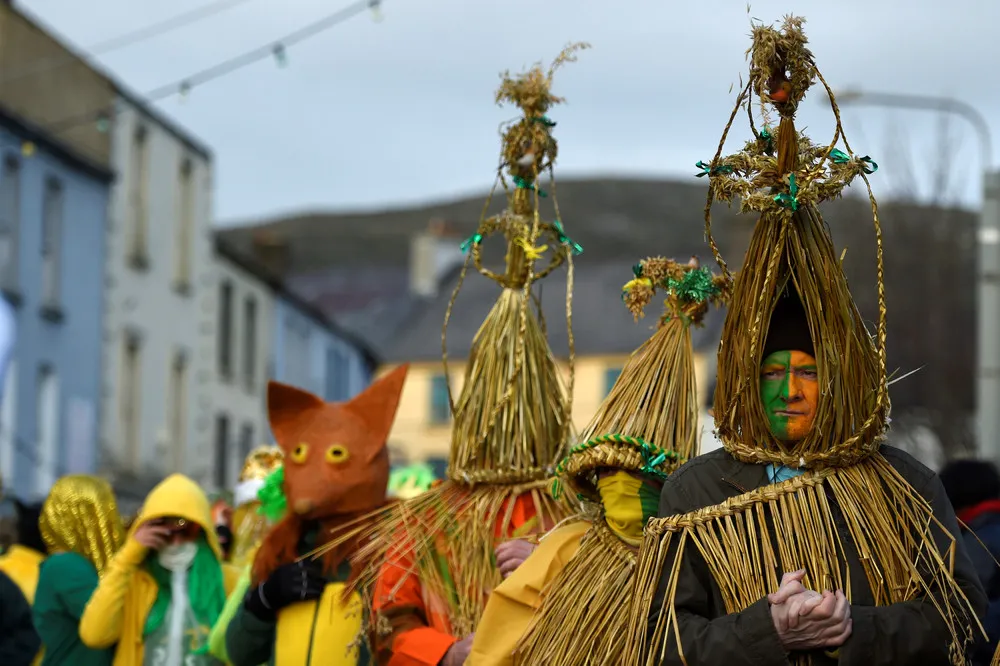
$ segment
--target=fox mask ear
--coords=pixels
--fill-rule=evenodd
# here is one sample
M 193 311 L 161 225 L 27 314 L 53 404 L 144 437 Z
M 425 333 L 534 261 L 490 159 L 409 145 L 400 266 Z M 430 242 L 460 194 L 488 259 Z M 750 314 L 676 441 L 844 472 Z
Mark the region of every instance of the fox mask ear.
M 308 392 L 293 386 L 273 381 L 268 382 L 267 403 L 270 426 L 277 443 L 286 454 L 289 448 L 297 445 L 294 441 L 298 424 L 300 423 L 303 412 L 324 407 L 325 403 L 322 399 Z
M 374 460 L 384 448 L 395 418 L 409 365 L 403 364 L 373 383 L 366 389 L 343 406 L 361 418 L 372 432 L 373 438 L 378 444 L 376 448 L 369 452 L 369 461 Z

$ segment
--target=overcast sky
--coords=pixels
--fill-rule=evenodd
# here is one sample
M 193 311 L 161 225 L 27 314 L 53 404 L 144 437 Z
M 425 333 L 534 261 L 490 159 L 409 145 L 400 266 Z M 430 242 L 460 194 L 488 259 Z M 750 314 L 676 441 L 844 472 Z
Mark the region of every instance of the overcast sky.
M 743 0 L 685 3 L 662 0 L 504 0 L 384 0 L 380 23 L 363 14 L 289 50 L 287 68 L 266 60 L 193 90 L 186 100 L 168 99 L 158 106 L 215 150 L 217 174 L 216 215 L 225 224 L 294 210 L 380 208 L 483 191 L 492 181 L 498 154 L 497 124 L 516 113 L 492 104 L 499 72 L 551 60 L 569 41 L 588 41 L 594 47 L 558 74 L 555 88 L 569 103 L 550 112 L 561 144 L 557 175 L 634 174 L 691 178 L 696 160 L 711 158 L 735 98 L 730 88 L 746 70 L 749 18 Z M 989 0 L 840 0 L 833 2 L 754 0 L 750 14 L 770 24 L 789 11 L 803 13 L 818 66 L 835 89 L 854 86 L 867 90 L 954 97 L 973 105 L 986 116 L 995 138 L 1000 136 L 1000 3 Z M 345 5 L 347 0 L 248 0 L 245 4 L 197 24 L 102 57 L 100 61 L 136 91 L 148 91 L 278 38 Z M 857 152 L 870 154 L 882 167 L 875 179 L 879 195 L 904 185 L 911 171 L 929 194 L 942 122 L 935 113 L 858 107 L 844 110 L 848 137 Z M 73 43 L 84 47 L 205 4 L 209 0 L 29 0 L 22 3 Z M 947 172 L 956 184 L 949 192 L 969 206 L 980 200 L 980 162 L 976 135 L 962 119 L 953 119 L 946 127 L 955 145 Z M 815 93 L 799 113 L 816 141 L 832 136 L 832 116 Z M 733 147 L 750 135 L 744 120 L 731 135 Z M 994 164 L 1000 147 L 994 140 Z

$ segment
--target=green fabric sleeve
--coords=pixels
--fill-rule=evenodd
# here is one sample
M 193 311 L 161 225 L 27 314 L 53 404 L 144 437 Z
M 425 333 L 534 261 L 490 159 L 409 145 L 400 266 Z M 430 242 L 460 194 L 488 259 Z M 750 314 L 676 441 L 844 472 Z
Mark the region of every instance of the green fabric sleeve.
M 84 610 L 99 582 L 98 575 L 93 565 L 84 557 L 75 553 L 65 553 L 52 556 L 43 564 L 45 574 L 52 577 L 59 582 L 57 593 L 59 600 L 76 621 L 82 617 Z
M 230 663 L 226 643 L 226 633 L 229 625 L 242 603 L 245 595 L 250 585 L 250 566 L 248 565 L 244 570 L 230 594 L 222 611 L 210 634 L 209 641 L 209 654 L 226 663 Z
M 274 664 L 273 654 L 276 630 L 276 622 L 268 622 L 259 619 L 247 612 L 241 602 L 232 618 L 226 632 L 226 646 L 231 666 L 258 666 L 262 664 Z

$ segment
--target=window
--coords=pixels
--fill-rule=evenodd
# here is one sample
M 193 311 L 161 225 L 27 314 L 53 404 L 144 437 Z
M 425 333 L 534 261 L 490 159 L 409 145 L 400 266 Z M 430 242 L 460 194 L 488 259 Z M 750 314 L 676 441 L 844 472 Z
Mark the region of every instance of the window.
M 605 396 L 610 392 L 617 381 L 621 373 L 621 368 L 609 368 L 605 370 Z
M 296 386 L 305 387 L 310 386 L 312 365 L 310 355 L 311 339 L 309 325 L 292 317 L 288 317 L 285 322 L 284 341 L 284 377 L 282 381 Z
M 214 478 L 216 489 L 221 490 L 227 486 L 227 471 L 229 452 L 229 417 L 223 413 L 216 416 L 215 433 L 215 445 Z
M 449 422 L 451 416 L 447 378 L 443 373 L 432 377 L 431 384 L 431 422 L 434 424 L 444 424 Z
M 327 348 L 326 357 L 326 383 L 325 392 L 327 401 L 344 401 L 349 399 L 349 369 L 347 357 L 341 349 L 335 347 Z
M 246 458 L 254 447 L 254 425 L 247 423 L 242 426 L 240 436 L 240 460 L 245 460 Z
M 173 470 L 179 472 L 183 470 L 187 441 L 187 356 L 182 350 L 174 353 L 171 367 L 170 440 L 172 445 L 173 459 Z
M 243 344 L 243 372 L 245 387 L 248 392 L 254 392 L 256 384 L 257 344 L 257 302 L 253 296 L 246 296 L 244 303 L 244 320 L 245 334 Z
M 192 269 L 192 245 L 195 220 L 195 213 L 193 165 L 190 159 L 184 159 L 179 170 L 176 207 L 177 212 L 174 281 L 174 286 L 178 291 L 185 292 L 190 289 Z
M 3 381 L 3 391 L 0 403 L 0 473 L 2 473 L 3 485 L 8 488 L 12 487 L 15 473 L 14 467 L 16 458 L 16 424 L 18 395 L 17 384 L 17 365 L 15 360 L 11 360 L 8 364 Z
M 18 246 L 20 226 L 20 194 L 21 190 L 20 163 L 12 156 L 8 156 L 3 159 L 2 172 L 0 176 L 0 287 L 15 290 L 18 286 Z
M 127 251 L 130 264 L 137 269 L 145 268 L 148 264 L 148 222 L 149 158 L 148 133 L 144 127 L 140 127 L 133 136 L 131 162 L 131 174 L 132 180 L 129 195 L 129 231 Z
M 44 363 L 38 368 L 36 412 L 37 416 L 37 445 L 38 459 L 36 492 L 47 492 L 61 472 L 57 467 L 59 463 L 59 402 L 57 378 L 53 367 Z
M 221 378 L 228 380 L 232 377 L 232 350 L 233 308 L 233 284 L 228 280 L 224 280 L 220 283 L 219 302 L 218 368 Z
M 42 244 L 41 248 L 42 264 L 42 307 L 58 307 L 60 298 L 62 234 L 64 205 L 64 196 L 62 184 L 54 178 L 48 178 L 45 185 L 42 214 Z
M 124 341 L 121 372 L 120 393 L 120 432 L 125 451 L 125 459 L 129 469 L 134 472 L 138 472 L 140 457 L 141 381 L 141 342 L 137 334 L 127 333 Z

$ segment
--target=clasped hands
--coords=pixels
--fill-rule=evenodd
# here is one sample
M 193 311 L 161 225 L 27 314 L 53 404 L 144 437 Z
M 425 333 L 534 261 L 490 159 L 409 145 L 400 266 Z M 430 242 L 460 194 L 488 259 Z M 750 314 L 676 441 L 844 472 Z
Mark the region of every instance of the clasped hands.
M 826 591 L 819 593 L 808 589 L 801 583 L 806 571 L 801 570 L 783 574 L 779 589 L 768 597 L 772 619 L 781 643 L 787 651 L 797 651 L 817 649 L 835 649 L 843 645 L 852 633 L 852 622 L 849 603 L 841 589 L 834 592 Z

